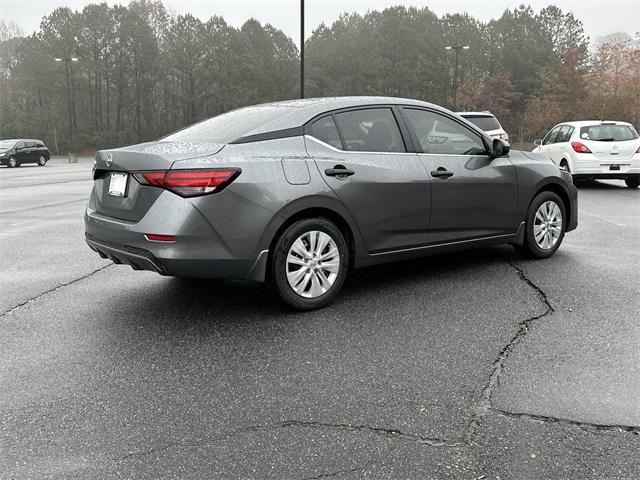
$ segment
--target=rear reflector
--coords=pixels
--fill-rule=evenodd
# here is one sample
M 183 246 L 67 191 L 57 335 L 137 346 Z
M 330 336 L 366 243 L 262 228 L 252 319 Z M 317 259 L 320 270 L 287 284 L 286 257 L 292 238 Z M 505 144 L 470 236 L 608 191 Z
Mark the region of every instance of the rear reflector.
M 590 149 L 583 144 L 584 143 L 573 141 L 575 142 L 571 142 L 571 145 L 574 151 L 578 153 L 592 153 Z
M 157 242 L 166 242 L 171 243 L 175 242 L 175 236 L 171 235 L 153 234 L 146 234 L 145 236 L 147 240 Z
M 138 172 L 132 173 L 140 184 L 164 188 L 184 197 L 190 197 L 204 195 L 217 192 L 224 188 L 236 178 L 242 171 L 238 168 L 224 168 L 220 169 L 192 170 L 179 170 L 157 171 Z

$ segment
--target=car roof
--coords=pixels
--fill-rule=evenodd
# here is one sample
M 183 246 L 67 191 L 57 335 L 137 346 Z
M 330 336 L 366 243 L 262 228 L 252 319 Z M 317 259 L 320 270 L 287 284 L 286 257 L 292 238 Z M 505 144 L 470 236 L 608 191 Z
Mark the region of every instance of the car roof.
M 491 117 L 495 117 L 495 115 L 488 111 L 483 111 L 481 112 L 456 112 L 458 115 L 463 116 L 476 116 Z
M 614 124 L 632 126 L 632 124 L 628 122 L 611 120 L 585 120 L 581 121 L 573 121 L 561 122 L 555 126 L 564 125 L 568 125 L 576 127 L 589 126 L 604 124 Z
M 315 117 L 326 112 L 343 108 L 374 105 L 405 105 L 426 107 L 446 113 L 452 113 L 443 108 L 431 103 L 413 99 L 378 96 L 349 96 L 345 97 L 326 97 L 291 100 L 261 104 L 243 108 L 268 107 L 276 109 L 282 109 L 282 114 L 262 123 L 251 131 L 246 133 L 245 136 L 251 136 L 281 130 L 299 127 Z

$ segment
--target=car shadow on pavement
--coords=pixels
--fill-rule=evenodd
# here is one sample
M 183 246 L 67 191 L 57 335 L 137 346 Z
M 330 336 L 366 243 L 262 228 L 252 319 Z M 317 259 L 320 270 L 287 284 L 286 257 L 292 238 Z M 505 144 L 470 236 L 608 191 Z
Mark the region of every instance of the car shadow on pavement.
M 146 323 L 150 317 L 159 320 L 163 317 L 174 326 L 212 322 L 244 322 L 286 318 L 292 320 L 331 315 L 332 311 L 365 307 L 371 302 L 392 291 L 395 295 L 408 296 L 407 289 L 415 289 L 417 284 L 436 281 L 445 275 L 449 281 L 465 281 L 470 273 L 491 265 L 504 264 L 505 258 L 496 248 L 485 247 L 471 250 L 416 259 L 363 268 L 351 271 L 343 288 L 332 304 L 320 310 L 309 312 L 298 312 L 282 306 L 270 294 L 265 286 L 249 282 L 235 281 L 187 279 L 171 278 L 147 293 L 130 307 L 127 317 L 140 319 Z
M 621 180 L 615 183 L 606 183 L 595 180 L 582 180 L 574 182 L 576 187 L 580 190 L 629 190 L 625 183 Z

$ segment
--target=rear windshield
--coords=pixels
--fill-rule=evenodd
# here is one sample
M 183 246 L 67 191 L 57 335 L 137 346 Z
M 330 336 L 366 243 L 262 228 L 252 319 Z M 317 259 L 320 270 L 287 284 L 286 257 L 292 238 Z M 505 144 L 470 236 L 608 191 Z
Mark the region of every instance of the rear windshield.
M 291 107 L 256 106 L 243 108 L 231 111 L 193 125 L 164 137 L 163 141 L 198 143 L 228 143 L 247 134 L 259 126 L 291 111 Z
M 479 128 L 484 131 L 488 131 L 501 129 L 501 126 L 498 121 L 494 116 L 465 116 L 463 117 Z
M 599 125 L 585 126 L 580 128 L 580 138 L 585 140 L 600 141 L 620 141 L 633 140 L 638 138 L 638 134 L 632 126 L 628 125 L 613 125 L 601 124 Z

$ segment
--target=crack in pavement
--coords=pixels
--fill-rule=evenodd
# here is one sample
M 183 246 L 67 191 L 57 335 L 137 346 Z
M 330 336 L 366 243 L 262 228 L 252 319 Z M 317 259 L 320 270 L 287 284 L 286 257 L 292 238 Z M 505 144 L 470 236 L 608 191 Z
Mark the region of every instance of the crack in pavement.
M 183 448 L 206 447 L 242 434 L 293 427 L 327 429 L 331 429 L 355 432 L 363 431 L 386 437 L 415 442 L 434 447 L 459 447 L 464 446 L 464 442 L 452 442 L 442 439 L 425 437 L 409 433 L 404 433 L 398 430 L 364 425 L 354 425 L 346 423 L 329 423 L 310 421 L 290 420 L 268 425 L 253 425 L 239 428 L 228 433 L 214 437 L 192 442 L 175 442 L 140 451 L 132 451 L 111 460 L 118 461 L 123 461 L 133 457 L 147 456 L 174 448 Z
M 535 291 L 540 301 L 546 307 L 544 312 L 527 318 L 521 321 L 518 325 L 518 329 L 516 333 L 499 353 L 496 359 L 493 363 L 493 369 L 488 381 L 482 392 L 479 404 L 467 428 L 465 436 L 467 444 L 472 443 L 473 439 L 476 435 L 482 419 L 491 409 L 491 398 L 494 390 L 498 383 L 508 356 L 523 339 L 527 335 L 532 323 L 542 318 L 552 315 L 555 311 L 545 292 L 530 279 L 526 275 L 523 270 L 508 259 L 507 262 L 516 272 L 521 280 Z
M 556 417 L 550 416 L 515 412 L 511 412 L 504 410 L 490 407 L 491 412 L 510 418 L 523 419 L 548 423 L 556 423 L 565 425 L 576 426 L 589 431 L 614 431 L 631 433 L 636 435 L 640 435 L 640 427 L 624 425 L 608 424 L 600 424 L 588 422 L 584 422 Z
M 76 283 L 90 277 L 95 274 L 113 265 L 113 262 L 92 271 L 78 278 L 60 284 L 43 292 L 20 303 L 1 313 L 0 314 L 0 318 L 8 315 L 18 309 L 41 298 L 42 297 L 54 292 L 58 291 L 58 290 Z

